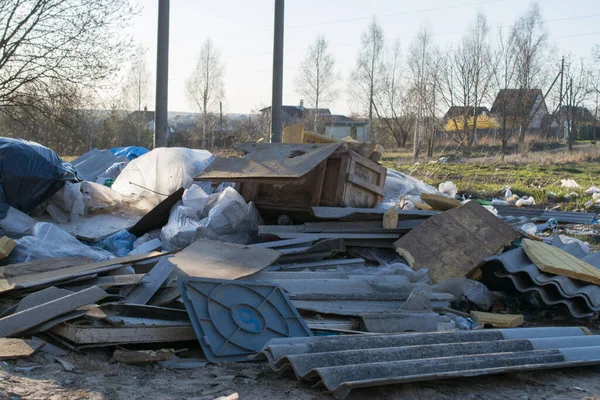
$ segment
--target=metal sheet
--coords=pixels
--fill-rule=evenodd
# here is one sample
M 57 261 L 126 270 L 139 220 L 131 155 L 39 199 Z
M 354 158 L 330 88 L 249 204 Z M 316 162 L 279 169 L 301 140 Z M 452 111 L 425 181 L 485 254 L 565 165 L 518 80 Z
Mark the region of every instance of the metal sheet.
M 596 213 L 572 212 L 561 212 L 542 209 L 507 206 L 495 206 L 501 216 L 510 216 L 517 217 L 524 216 L 531 219 L 536 218 L 543 220 L 554 218 L 560 223 L 585 224 L 592 224 L 596 217 Z
M 553 368 L 576 365 L 600 364 L 600 336 L 587 336 L 583 329 L 576 327 L 559 328 L 537 328 L 444 332 L 423 334 L 361 335 L 274 340 L 268 343 L 260 354 L 266 358 L 275 371 L 292 369 L 299 380 L 322 384 L 338 398 L 345 398 L 353 388 L 377 386 L 454 377 L 465 377 L 514 371 Z

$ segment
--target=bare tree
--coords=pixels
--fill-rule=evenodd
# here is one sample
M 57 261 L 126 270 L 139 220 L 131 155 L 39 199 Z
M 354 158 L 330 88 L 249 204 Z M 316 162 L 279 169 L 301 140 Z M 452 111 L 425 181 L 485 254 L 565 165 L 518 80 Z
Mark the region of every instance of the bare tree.
M 559 112 L 562 119 L 566 119 L 569 132 L 568 137 L 568 150 L 572 151 L 574 137 L 579 125 L 578 116 L 578 112 L 584 105 L 594 91 L 592 70 L 585 64 L 582 58 L 579 63 L 571 62 L 566 62 L 565 74 L 565 78 L 567 82 L 567 89 L 565 93 L 566 105 Z
M 374 17 L 366 31 L 361 34 L 361 49 L 358 55 L 355 70 L 352 72 L 350 86 L 353 97 L 367 110 L 371 140 L 378 141 L 377 133 L 373 125 L 373 121 L 375 101 L 381 90 L 382 86 L 382 82 L 385 74 L 384 53 L 384 34 Z
M 212 40 L 209 37 L 204 43 L 201 49 L 199 58 L 192 74 L 188 79 L 186 85 L 188 97 L 198 108 L 202 113 L 202 147 L 206 149 L 209 144 L 207 140 L 208 120 L 210 109 L 214 107 L 224 96 L 224 85 L 223 81 L 224 71 L 224 66 L 221 60 L 220 51 L 214 47 Z M 211 147 L 214 140 L 214 135 L 211 135 Z
M 305 57 L 300 66 L 300 69 L 295 82 L 297 92 L 311 105 L 315 108 L 313 130 L 317 131 L 319 112 L 319 108 L 322 104 L 333 100 L 337 94 L 335 86 L 338 77 L 334 70 L 335 61 L 333 55 L 328 50 L 328 44 L 325 38 L 320 35 L 309 49 Z
M 124 89 L 124 104 L 126 109 L 137 111 L 130 115 L 131 125 L 137 140 L 138 145 L 142 145 L 142 134 L 149 131 L 148 120 L 146 111 L 150 92 L 150 74 L 147 67 L 146 56 L 147 50 L 144 46 L 140 45 L 136 49 L 126 79 Z
M 407 59 L 408 73 L 409 95 L 413 97 L 417 107 L 413 144 L 413 158 L 416 162 L 419 156 L 420 148 L 424 135 L 426 135 L 428 142 L 427 147 L 430 154 L 433 149 L 433 142 L 435 135 L 435 105 L 436 103 L 435 96 L 436 66 L 434 61 L 436 57 L 436 51 L 430 30 L 425 27 L 421 27 L 418 34 L 413 40 L 409 48 Z
M 128 36 L 123 33 L 134 11 L 127 0 L 101 0 L 87 1 L 65 0 L 2 0 L 0 4 L 0 105 L 33 104 L 37 93 L 42 94 L 45 88 L 57 82 L 82 85 L 94 85 L 114 75 L 126 55 L 129 43 Z

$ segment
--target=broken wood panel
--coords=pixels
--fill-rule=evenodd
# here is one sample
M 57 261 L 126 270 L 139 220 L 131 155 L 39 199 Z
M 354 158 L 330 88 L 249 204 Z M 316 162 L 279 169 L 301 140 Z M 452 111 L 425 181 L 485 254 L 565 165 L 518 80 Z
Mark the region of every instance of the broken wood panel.
M 428 268 L 430 277 L 434 283 L 449 277 L 458 277 L 467 275 L 479 265 L 483 258 L 493 255 L 518 238 L 519 234 L 476 202 L 472 201 L 464 205 L 445 212 L 429 219 L 418 226 L 394 243 L 397 252 L 407 260 L 413 269 Z
M 145 343 L 191 341 L 196 341 L 197 337 L 191 323 L 179 326 L 144 326 L 102 327 L 86 326 L 63 323 L 51 329 L 51 332 L 72 342 L 79 345 L 105 345 L 135 343 Z
M 252 150 L 244 157 L 218 158 L 198 176 L 194 180 L 205 180 L 217 182 L 224 181 L 263 180 L 289 178 L 299 178 L 311 171 L 330 156 L 340 145 L 340 143 L 322 144 L 272 144 L 249 143 L 241 145 L 246 147 L 245 151 Z
M 88 264 L 72 266 L 53 271 L 49 271 L 24 275 L 7 278 L 0 280 L 0 293 L 7 292 L 16 289 L 28 288 L 70 279 L 95 273 L 108 271 L 122 267 L 124 265 L 165 255 L 159 252 L 152 252 L 152 253 L 114 258 L 109 260 L 96 262 Z
M 45 342 L 38 340 L 28 340 L 18 339 L 0 338 L 0 360 L 8 360 L 22 358 L 26 358 L 30 356 L 43 346 L 44 346 Z
M 83 291 L 71 294 L 49 302 L 36 306 L 0 319 L 0 337 L 4 337 L 16 334 L 25 331 L 51 319 L 67 313 L 85 305 L 96 303 L 107 296 L 106 292 L 96 287 L 92 287 Z
M 179 189 L 162 201 L 143 217 L 132 227 L 128 231 L 135 236 L 139 237 L 152 230 L 160 228 L 167 224 L 171 209 L 174 204 L 181 199 L 184 192 L 184 188 L 179 188 Z
M 0 259 L 3 259 L 7 257 L 12 251 L 16 245 L 16 242 L 10 238 L 6 237 L 8 236 L 2 236 L 4 237 L 0 237 Z
M 524 316 L 519 314 L 504 314 L 492 313 L 476 311 L 471 311 L 471 317 L 475 323 L 481 323 L 484 325 L 490 325 L 496 328 L 515 328 L 522 325 L 524 322 Z
M 176 271 L 186 276 L 202 278 L 227 279 L 237 279 L 257 272 L 270 265 L 280 257 L 281 252 L 275 250 L 210 240 L 206 239 L 200 239 L 175 255 L 170 261 L 177 266 Z
M 530 260 L 542 271 L 551 274 L 558 275 L 591 283 L 596 285 L 600 285 L 600 270 L 593 266 L 575 257 L 561 249 L 541 242 L 537 242 L 529 239 L 523 239 L 522 246 Z
M 126 298 L 126 302 L 132 304 L 146 304 L 166 280 L 173 270 L 175 266 L 167 257 L 160 259 L 160 260 L 149 273 L 145 275 L 138 285 L 136 285 Z
M 17 276 L 50 271 L 57 270 L 77 265 L 91 264 L 92 260 L 86 257 L 61 257 L 63 258 L 58 258 L 35 260 L 30 262 L 0 266 L 0 277 L 5 278 L 9 278 Z
M 462 204 L 461 202 L 453 198 L 450 198 L 442 195 L 421 193 L 420 196 L 421 200 L 428 204 L 432 209 L 440 211 L 446 211 L 461 206 Z
M 133 365 L 143 363 L 156 362 L 161 361 L 165 361 L 169 360 L 173 358 L 174 354 L 172 350 L 146 350 L 136 351 L 124 349 L 116 349 L 113 354 L 113 359 L 117 362 L 129 365 Z

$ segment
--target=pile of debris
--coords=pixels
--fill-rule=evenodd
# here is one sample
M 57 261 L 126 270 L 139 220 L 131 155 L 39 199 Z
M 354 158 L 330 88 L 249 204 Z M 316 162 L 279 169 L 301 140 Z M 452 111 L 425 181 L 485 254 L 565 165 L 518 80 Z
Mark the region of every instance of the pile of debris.
M 61 167 L 38 189 L 37 204 L 21 204 L 14 184 L 0 187 L 6 212 L 0 222 L 0 359 L 22 358 L 55 345 L 79 352 L 98 347 L 114 349 L 113 360 L 129 364 L 156 362 L 167 368 L 201 368 L 208 362 L 240 362 L 265 358 L 276 371 L 291 369 L 300 380 L 320 382 L 337 397 L 344 398 L 352 388 L 520 370 L 600 364 L 600 338 L 581 327 L 535 327 L 556 317 L 580 326 L 596 320 L 600 307 L 600 255 L 565 237 L 537 237 L 538 231 L 555 229 L 568 217 L 545 214 L 510 217 L 475 201 L 458 201 L 454 185 L 444 182 L 438 190 L 397 171 L 387 170 L 367 155 L 354 152 L 352 143 L 299 144 L 238 144 L 243 157 L 217 158 L 203 150 L 159 149 L 143 154 L 133 150 L 121 156 L 96 149 L 69 165 L 47 149 L 50 162 Z M 200 347 L 204 357 L 184 358 L 177 349 Z M 537 219 L 555 221 L 530 231 L 524 227 Z M 110 168 L 111 187 L 95 182 Z

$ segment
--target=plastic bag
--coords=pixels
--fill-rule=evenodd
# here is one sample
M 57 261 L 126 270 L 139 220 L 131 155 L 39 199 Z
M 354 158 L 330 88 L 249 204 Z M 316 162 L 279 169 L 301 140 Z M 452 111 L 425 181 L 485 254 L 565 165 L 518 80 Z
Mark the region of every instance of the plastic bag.
M 596 187 L 597 186 L 593 186 L 589 188 L 585 191 L 586 196 L 587 195 L 599 194 L 600 192 L 600 188 Z
M 181 187 L 188 188 L 194 183 L 194 177 L 200 174 L 216 157 L 206 150 L 196 150 L 184 148 L 158 148 L 130 162 L 113 183 L 112 189 L 124 195 L 145 195 L 154 194 L 170 195 Z
M 183 194 L 182 199 L 183 206 L 195 211 L 201 215 L 208 202 L 209 196 L 200 186 L 196 185 L 192 185 L 191 187 L 185 190 Z
M 35 224 L 32 230 L 32 236 L 27 236 L 17 240 L 17 245 L 10 254 L 9 259 L 10 263 L 18 263 L 27 262 L 39 259 L 62 257 L 88 257 L 95 261 L 100 261 L 109 259 L 114 257 L 111 253 L 102 249 L 90 247 L 80 242 L 74 237 L 65 231 L 53 224 L 49 223 L 40 222 Z
M 452 181 L 445 181 L 447 182 L 440 183 L 438 189 L 440 192 L 452 198 L 454 198 L 455 197 L 457 193 L 457 189 L 456 185 L 454 185 Z
M 418 196 L 422 193 L 435 194 L 442 194 L 432 186 L 428 185 L 421 181 L 393 169 L 387 169 L 385 188 L 386 195 L 382 204 L 382 208 L 389 208 L 396 205 L 400 199 L 406 196 Z
M 56 193 L 67 182 L 75 182 L 79 180 L 76 171 L 71 164 L 65 162 L 58 157 L 55 152 L 39 144 L 18 139 L 0 138 L 0 219 L 6 218 L 9 206 L 27 213 Z
M 575 180 L 571 179 L 564 179 L 562 180 L 561 181 L 561 187 L 569 188 L 570 189 L 579 188 L 580 186 Z
M 111 166 L 98 177 L 98 180 L 103 180 L 113 178 L 111 179 L 116 179 L 120 174 L 126 167 L 129 164 L 125 162 L 118 162 L 116 163 L 115 163 Z
M 170 251 L 182 248 L 187 246 L 193 242 L 196 231 L 201 225 L 200 220 L 190 215 L 186 212 L 186 208 L 182 206 L 182 202 L 178 201 L 171 209 L 168 222 L 162 229 L 161 232 L 160 237 L 163 249 Z
M 489 310 L 492 306 L 495 300 L 495 296 L 493 294 L 483 283 L 465 278 L 447 278 L 433 286 L 434 290 L 449 293 L 454 296 L 454 302 L 463 296 L 483 310 Z
M 137 237 L 126 230 L 122 230 L 102 240 L 95 243 L 95 246 L 106 250 L 110 252 L 118 257 L 122 257 L 128 255 L 133 249 L 133 245 Z
M 527 234 L 532 236 L 537 234 L 537 227 L 535 224 L 531 223 L 527 223 L 523 225 L 522 225 L 520 229 L 522 231 Z
M 583 251 L 588 254 L 590 253 L 590 249 L 589 244 L 578 239 L 574 238 L 564 235 L 558 235 L 559 238 L 562 243 L 567 244 L 575 243 L 578 244 Z
M 252 202 L 247 204 L 241 195 L 231 187 L 227 187 L 223 192 L 219 194 L 215 205 L 210 210 L 207 217 L 202 220 L 201 224 L 196 233 L 195 239 L 206 238 L 228 242 L 244 244 L 248 242 L 258 231 L 258 226 L 263 222 L 258 211 Z
M 516 206 L 519 207 L 526 206 L 530 206 L 535 205 L 535 201 L 533 197 L 523 197 L 516 202 Z
M 37 221 L 30 217 L 26 214 L 12 207 L 9 207 L 5 218 L 0 220 L 0 228 L 7 232 L 18 234 L 30 234 L 33 228 Z

